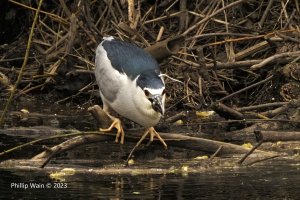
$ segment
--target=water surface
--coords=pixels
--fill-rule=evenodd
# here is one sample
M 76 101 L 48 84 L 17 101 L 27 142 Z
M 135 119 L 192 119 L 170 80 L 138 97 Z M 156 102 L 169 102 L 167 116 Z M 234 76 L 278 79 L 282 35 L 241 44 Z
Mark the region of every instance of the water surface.
M 51 180 L 46 171 L 14 170 L 0 170 L 0 199 L 39 199 L 51 197 L 53 199 L 76 199 L 74 198 L 85 199 L 300 199 L 300 166 L 296 163 L 279 163 L 272 166 L 261 166 L 241 167 L 226 169 L 219 169 L 209 170 L 199 173 L 187 173 L 152 175 L 94 175 L 96 174 L 75 175 L 65 181 L 58 184 L 56 189 L 52 188 L 57 184 Z M 51 188 L 31 188 L 30 183 L 35 183 L 46 186 L 47 183 L 51 184 Z M 28 184 L 28 188 L 25 189 L 22 185 L 17 188 L 13 183 L 21 183 Z

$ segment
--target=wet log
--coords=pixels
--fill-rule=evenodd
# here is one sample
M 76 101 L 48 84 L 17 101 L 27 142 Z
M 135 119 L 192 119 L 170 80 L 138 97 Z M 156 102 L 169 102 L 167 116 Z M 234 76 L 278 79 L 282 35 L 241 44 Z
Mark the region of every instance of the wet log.
M 162 138 L 166 141 L 168 145 L 172 146 L 181 147 L 186 149 L 190 149 L 199 151 L 203 151 L 208 153 L 212 153 L 216 152 L 219 148 L 221 145 L 222 147 L 218 154 L 220 155 L 231 154 L 242 154 L 247 153 L 250 149 L 237 145 L 234 144 L 217 141 L 201 138 L 188 136 L 180 134 L 172 133 L 159 133 Z M 263 153 L 263 151 L 259 151 L 259 153 Z
M 300 132 L 294 131 L 269 131 L 255 130 L 254 133 L 257 141 L 271 142 L 284 141 L 300 141 Z

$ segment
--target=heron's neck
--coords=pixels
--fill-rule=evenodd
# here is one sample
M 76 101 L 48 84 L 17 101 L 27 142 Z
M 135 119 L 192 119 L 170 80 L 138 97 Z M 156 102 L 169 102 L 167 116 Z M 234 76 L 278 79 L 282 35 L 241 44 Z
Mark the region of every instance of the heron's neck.
M 142 116 L 146 116 L 150 119 L 153 120 L 157 119 L 161 117 L 161 114 L 155 111 L 152 107 L 151 103 L 146 98 L 142 98 L 144 94 L 139 95 L 139 93 L 135 98 L 132 94 L 133 101 L 135 105 L 137 110 L 140 114 Z

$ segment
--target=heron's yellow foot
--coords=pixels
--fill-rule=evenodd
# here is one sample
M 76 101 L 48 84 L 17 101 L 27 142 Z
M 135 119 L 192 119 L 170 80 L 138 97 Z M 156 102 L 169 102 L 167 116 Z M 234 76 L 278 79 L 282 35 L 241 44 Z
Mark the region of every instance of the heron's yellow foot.
M 115 140 L 116 143 L 118 143 L 120 136 L 121 138 L 120 143 L 123 144 L 124 142 L 124 136 L 125 134 L 123 128 L 121 124 L 121 122 L 118 118 L 114 118 L 112 119 L 113 121 L 109 128 L 103 129 L 104 128 L 100 128 L 100 131 L 104 132 L 108 132 L 112 131 L 113 128 L 116 128 L 117 130 L 117 134 Z
M 150 135 L 150 139 L 148 145 L 154 140 L 154 137 L 157 137 L 161 143 L 162 143 L 165 148 L 166 149 L 167 149 L 167 145 L 158 133 L 154 128 L 155 127 L 149 127 L 151 128 L 147 129 L 146 130 L 140 139 L 131 151 L 126 161 L 126 165 L 128 165 L 128 163 L 135 150 L 142 142 L 146 137 L 149 133 Z
M 149 134 L 150 134 L 150 140 L 148 144 L 150 144 L 152 141 L 153 143 L 154 137 L 157 137 L 159 140 L 167 150 L 167 145 L 158 133 L 154 128 L 155 127 L 149 127 L 151 128 L 147 129 L 145 133 L 144 134 L 144 135 Z

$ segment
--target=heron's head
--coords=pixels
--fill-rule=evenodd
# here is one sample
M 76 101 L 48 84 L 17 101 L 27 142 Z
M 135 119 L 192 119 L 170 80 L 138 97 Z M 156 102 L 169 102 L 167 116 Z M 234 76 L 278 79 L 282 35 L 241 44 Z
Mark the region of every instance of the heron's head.
M 153 110 L 157 112 L 161 113 L 161 115 L 164 115 L 165 109 L 165 100 L 166 96 L 165 92 L 165 88 L 163 87 L 164 88 L 156 89 L 144 88 L 144 92 L 145 96 L 147 99 L 151 104 Z
M 164 115 L 165 109 L 165 100 L 166 98 L 165 85 L 163 80 L 157 73 L 153 72 L 146 72 L 148 73 L 141 74 L 138 78 L 137 82 L 137 86 L 143 91 L 143 98 L 147 108 L 150 104 L 152 109 L 156 112 L 162 114 L 160 115 Z

